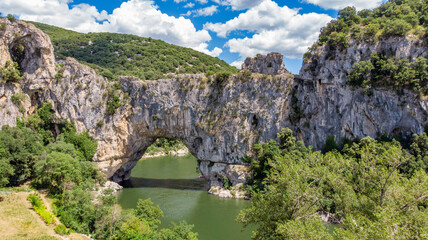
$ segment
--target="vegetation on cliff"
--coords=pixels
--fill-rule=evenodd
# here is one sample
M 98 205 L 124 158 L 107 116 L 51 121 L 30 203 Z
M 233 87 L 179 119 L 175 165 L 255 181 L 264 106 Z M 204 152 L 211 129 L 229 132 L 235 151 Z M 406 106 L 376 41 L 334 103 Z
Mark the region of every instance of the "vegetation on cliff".
M 409 149 L 405 149 L 395 140 L 383 142 L 367 137 L 353 143 L 346 144 L 340 151 L 334 149 L 324 154 L 304 146 L 302 142 L 296 140 L 291 130 L 285 128 L 278 134 L 279 142 L 272 140 L 267 143 L 256 145 L 255 150 L 257 158 L 253 161 L 255 190 L 252 196 L 252 204 L 250 208 L 242 210 L 237 220 L 245 225 L 256 224 L 257 227 L 253 239 L 425 239 L 428 233 L 428 137 L 426 133 L 414 136 Z M 329 216 L 330 222 L 341 224 L 331 232 L 322 222 L 320 216 Z
M 312 57 L 319 54 L 317 49 L 324 45 L 324 51 L 327 51 L 327 59 L 332 58 L 336 51 L 343 51 L 352 44 L 360 43 L 364 42 L 372 45 L 379 41 L 385 41 L 392 38 L 400 38 L 407 37 L 410 39 L 420 39 L 424 41 L 423 45 L 428 45 L 428 5 L 427 1 L 419 0 L 391 0 L 372 10 L 365 9 L 358 12 L 352 7 L 347 7 L 339 11 L 338 18 L 331 21 L 326 27 L 322 28 L 318 40 L 309 50 L 304 56 L 306 62 Z M 389 87 L 401 92 L 406 88 L 417 92 L 419 96 L 428 95 L 428 62 L 426 56 L 422 55 L 415 58 L 396 57 L 396 53 L 391 51 L 386 50 L 381 52 L 374 52 L 369 60 L 355 62 L 348 74 L 348 84 L 364 88 Z
M 17 127 L 3 126 L 0 132 L 0 187 L 17 186 L 29 180 L 36 189 L 47 189 L 54 201 L 53 208 L 55 214 L 64 225 L 57 225 L 58 232 L 67 233 L 71 231 L 87 234 L 96 239 L 197 239 L 197 234 L 191 231 L 192 226 L 183 222 L 164 229 L 159 229 L 160 219 L 163 215 L 161 209 L 149 200 L 140 200 L 135 210 L 124 211 L 117 205 L 117 201 L 111 190 L 103 190 L 95 200 L 94 193 L 105 181 L 105 177 L 99 171 L 95 163 L 91 161 L 96 151 L 97 143 L 85 132 L 78 134 L 71 123 L 60 119 L 56 119 L 52 111 L 52 104 L 46 103 L 34 114 L 23 120 L 18 121 Z M 47 224 L 54 223 L 54 218 L 48 211 L 35 194 L 28 197 L 34 208 Z
M 380 38 L 397 37 L 403 37 L 407 35 L 412 35 L 418 38 L 427 38 L 428 18 L 428 3 L 423 0 L 389 0 L 380 6 L 372 10 L 366 9 L 358 11 L 353 7 L 347 7 L 339 11 L 337 19 L 331 21 L 326 27 L 322 28 L 317 45 L 321 45 L 328 44 L 331 48 L 340 47 L 346 47 L 348 38 L 352 38 L 358 41 L 376 41 Z
M 143 80 L 153 80 L 164 78 L 170 73 L 200 73 L 225 71 L 230 72 L 237 72 L 238 70 L 219 59 L 188 48 L 181 47 L 166 43 L 160 40 L 140 37 L 134 35 L 111 33 L 92 33 L 84 34 L 36 22 L 31 22 L 37 27 L 49 35 L 55 50 L 55 55 L 57 59 L 63 59 L 66 57 L 72 57 L 98 70 L 102 75 L 111 79 L 115 79 L 119 76 L 135 76 Z

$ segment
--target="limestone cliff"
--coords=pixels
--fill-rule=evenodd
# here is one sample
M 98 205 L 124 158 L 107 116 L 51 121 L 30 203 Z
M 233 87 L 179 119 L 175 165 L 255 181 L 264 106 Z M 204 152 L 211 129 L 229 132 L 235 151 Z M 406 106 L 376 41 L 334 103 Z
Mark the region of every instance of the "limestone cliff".
M 399 97 L 395 92 L 385 89 L 376 90 L 370 97 L 359 89 L 353 89 L 344 84 L 346 72 L 361 51 L 369 53 L 370 45 L 356 45 L 348 49 L 346 54 L 338 52 L 332 60 L 323 59 L 323 50 L 303 66 L 300 76 L 295 77 L 282 68 L 273 68 L 281 74 L 272 76 L 244 71 L 227 79 L 203 74 L 176 75 L 169 79 L 145 81 L 132 77 L 121 77 L 116 85 L 102 77 L 94 70 L 70 58 L 64 61 L 55 62 L 52 47 L 48 37 L 31 24 L 1 18 L 0 23 L 6 23 L 5 29 L 1 30 L 0 61 L 2 67 L 7 60 L 18 61 L 23 73 L 23 78 L 19 83 L 0 82 L 0 125 L 16 125 L 16 119 L 29 115 L 44 101 L 52 102 L 56 116 L 73 122 L 79 132 L 87 130 L 98 142 L 98 148 L 94 160 L 107 176 L 115 181 L 120 181 L 129 177 L 130 172 L 147 148 L 159 137 L 177 138 L 182 141 L 199 161 L 200 170 L 210 181 L 212 186 L 221 186 L 225 176 L 235 185 L 245 183 L 249 166 L 241 160 L 246 155 L 251 155 L 252 144 L 273 139 L 281 128 L 288 127 L 293 129 L 299 139 L 318 148 L 322 147 L 327 136 L 335 134 L 336 138 L 374 136 L 379 133 L 420 133 L 427 120 L 428 101 L 414 98 L 410 91 Z M 418 47 L 411 40 L 399 44 L 391 43 L 398 48 L 409 49 L 405 54 L 412 55 L 421 53 L 426 54 L 426 47 Z M 112 114 L 107 112 L 107 102 L 115 96 L 120 106 Z M 25 94 L 25 99 L 17 103 L 12 101 L 12 96 L 18 93 Z M 15 52 L 17 44 L 23 45 L 24 51 Z M 261 62 L 261 67 L 269 64 Z M 331 72 L 331 76 L 324 73 Z
M 347 75 L 354 64 L 360 61 L 369 60 L 373 52 L 383 53 L 390 57 L 404 57 L 412 61 L 419 57 L 428 57 L 428 46 L 421 40 L 395 37 L 381 40 L 374 43 L 350 41 L 347 49 L 337 49 L 332 52 L 327 46 L 317 48 L 311 54 L 311 58 L 307 59 L 302 67 L 299 76 L 295 77 L 296 82 L 294 96 L 294 107 L 300 115 L 295 120 L 295 131 L 306 144 L 311 144 L 318 148 L 322 147 L 323 141 L 329 136 L 335 136 L 338 141 L 345 137 L 350 139 L 359 138 L 366 136 L 379 137 L 383 134 L 387 135 L 421 133 L 428 122 L 428 102 L 426 97 L 417 98 L 415 92 L 404 90 L 404 94 L 399 94 L 391 88 L 379 88 L 368 91 L 364 89 L 347 85 Z

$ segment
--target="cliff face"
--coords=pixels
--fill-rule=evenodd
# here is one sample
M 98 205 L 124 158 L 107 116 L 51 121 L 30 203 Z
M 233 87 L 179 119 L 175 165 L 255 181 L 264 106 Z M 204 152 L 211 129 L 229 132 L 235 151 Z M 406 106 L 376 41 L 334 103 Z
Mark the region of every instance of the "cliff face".
M 298 134 L 307 144 L 311 144 L 318 148 L 322 147 L 323 141 L 329 136 L 335 136 L 338 141 L 345 137 L 351 139 L 367 136 L 378 137 L 384 134 L 390 135 L 401 134 L 422 133 L 424 125 L 428 123 L 428 102 L 426 98 L 419 99 L 414 92 L 406 90 L 400 95 L 391 88 L 379 88 L 368 91 L 364 89 L 347 85 L 347 75 L 355 62 L 369 60 L 373 52 L 382 53 L 390 57 L 408 58 L 411 62 L 420 57 L 427 57 L 428 49 L 424 41 L 405 38 L 391 38 L 373 43 L 361 42 L 363 43 L 350 42 L 349 47 L 342 50 L 329 51 L 328 46 L 320 47 L 312 53 L 312 57 L 305 62 L 299 74 L 296 78 L 296 88 L 294 94 L 295 107 L 300 113 L 300 118 L 296 120 L 295 130 Z
M 87 130 L 98 142 L 98 148 L 94 160 L 106 175 L 117 182 L 129 177 L 130 172 L 147 148 L 159 137 L 176 138 L 184 142 L 194 156 L 198 158 L 201 171 L 210 181 L 212 185 L 222 185 L 224 175 L 235 185 L 245 182 L 249 166 L 241 160 L 246 155 L 250 155 L 253 143 L 264 142 L 276 137 L 281 128 L 288 127 L 293 129 L 299 139 L 318 148 L 322 147 L 327 136 L 354 137 L 374 136 L 378 133 L 421 132 L 427 120 L 428 101 L 414 98 L 410 92 L 400 96 L 390 90 L 376 90 L 371 97 L 357 89 L 353 89 L 344 84 L 343 75 L 355 59 L 355 53 L 362 51 L 371 52 L 363 46 L 350 50 L 350 56 L 337 53 L 338 62 L 322 59 L 322 54 L 304 65 L 300 76 L 293 76 L 284 69 L 276 69 L 283 74 L 273 76 L 243 72 L 227 79 L 210 77 L 200 74 L 175 76 L 171 79 L 144 81 L 131 77 L 122 77 L 115 85 L 99 75 L 94 70 L 71 59 L 59 62 L 54 62 L 53 49 L 47 36 L 30 24 L 18 21 L 12 23 L 5 19 L 0 19 L 7 26 L 0 34 L 2 40 L 0 62 L 3 66 L 7 59 L 17 61 L 22 68 L 23 78 L 19 83 L 0 82 L 0 125 L 16 125 L 16 119 L 31 114 L 41 103 L 49 101 L 53 103 L 55 114 L 59 117 L 73 122 L 79 132 Z M 112 115 L 107 113 L 107 104 L 115 96 L 120 106 Z M 403 44 L 403 48 L 409 48 L 408 54 L 423 51 L 411 42 Z M 10 98 L 17 93 L 25 94 L 25 100 L 15 104 Z M 14 51 L 16 44 L 24 45 L 24 53 Z M 323 73 L 329 71 L 334 72 L 332 79 Z

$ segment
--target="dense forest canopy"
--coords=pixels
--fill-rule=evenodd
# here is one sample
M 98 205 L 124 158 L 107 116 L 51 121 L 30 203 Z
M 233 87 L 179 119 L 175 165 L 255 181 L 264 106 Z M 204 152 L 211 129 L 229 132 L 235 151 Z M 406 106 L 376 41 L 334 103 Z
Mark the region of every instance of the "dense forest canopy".
M 238 72 L 236 68 L 229 65 L 226 62 L 194 50 L 189 48 L 180 47 L 150 38 L 144 38 L 133 35 L 113 33 L 92 33 L 84 34 L 40 23 L 31 22 L 37 27 L 49 35 L 55 50 L 55 55 L 57 59 L 63 59 L 66 57 L 72 57 L 98 70 L 102 75 L 111 79 L 115 79 L 119 76 L 135 76 L 143 80 L 153 80 L 164 78 L 170 73 L 189 73 L 226 72 Z
M 266 143 L 258 144 L 254 147 L 256 158 L 252 160 L 253 169 L 252 200 L 251 207 L 241 211 L 237 219 L 246 226 L 254 224 L 258 228 L 254 231 L 253 239 L 402 239 L 426 239 L 428 235 L 428 136 L 426 132 L 419 135 L 414 135 L 407 149 L 402 147 L 396 140 L 386 141 L 375 140 L 369 137 L 347 143 L 340 149 L 330 141 L 326 142 L 325 153 L 304 146 L 303 142 L 297 141 L 291 129 L 283 129 L 278 135 L 279 142 L 272 140 Z M 329 227 L 321 220 L 320 215 L 325 216 L 329 222 L 338 224 Z

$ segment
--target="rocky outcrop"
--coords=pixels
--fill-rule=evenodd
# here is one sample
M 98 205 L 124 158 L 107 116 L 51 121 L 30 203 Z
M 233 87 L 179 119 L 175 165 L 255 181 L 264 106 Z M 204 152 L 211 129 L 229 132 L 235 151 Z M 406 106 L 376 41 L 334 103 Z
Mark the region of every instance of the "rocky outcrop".
M 428 49 L 424 41 L 407 38 L 389 38 L 373 43 L 350 41 L 349 46 L 345 49 L 330 50 L 328 46 L 319 47 L 311 52 L 311 58 L 307 59 L 302 67 L 300 75 L 295 78 L 296 84 L 293 92 L 294 112 L 298 113 L 293 117 L 294 130 L 305 143 L 314 145 L 318 149 L 322 147 L 323 141 L 329 136 L 334 136 L 339 143 L 344 138 L 353 139 L 367 136 L 378 137 L 384 134 L 391 136 L 398 134 L 408 135 L 423 132 L 423 128 L 428 122 L 428 102 L 426 98 L 419 99 L 414 92 L 407 90 L 400 94 L 390 88 L 380 88 L 368 90 L 347 85 L 347 75 L 354 63 L 370 59 L 373 52 L 385 54 L 389 57 L 405 57 L 412 61 L 421 56 L 428 57 Z
M 409 91 L 403 97 L 387 89 L 374 90 L 371 96 L 360 89 L 353 89 L 343 83 L 343 75 L 354 55 L 341 55 L 337 53 L 336 60 L 344 63 L 324 62 L 315 56 L 304 66 L 300 76 L 295 77 L 276 66 L 270 74 L 282 73 L 275 76 L 244 71 L 225 80 L 201 74 L 177 75 L 172 78 L 146 82 L 133 77 L 121 77 L 116 84 L 102 77 L 94 70 L 71 59 L 55 62 L 52 47 L 47 36 L 32 25 L 19 21 L 11 22 L 2 18 L 0 23 L 7 23 L 2 33 L 0 64 L 11 59 L 17 61 L 22 68 L 23 78 L 19 83 L 0 83 L 0 125 L 16 125 L 16 119 L 29 115 L 43 102 L 51 101 L 57 117 L 72 121 L 79 132 L 86 131 L 99 142 L 94 160 L 107 177 L 117 182 L 129 177 L 130 172 L 147 148 L 159 137 L 180 139 L 197 159 L 202 174 L 210 180 L 211 186 L 223 186 L 228 181 L 234 187 L 238 187 L 247 181 L 250 166 L 241 160 L 247 155 L 251 156 L 253 143 L 265 142 L 276 137 L 281 128 L 290 127 L 305 144 L 321 148 L 327 136 L 333 135 L 337 138 L 373 136 L 382 133 L 420 133 L 427 120 L 428 101 L 414 98 Z M 119 99 L 120 106 L 111 116 L 107 111 L 107 102 L 113 95 Z M 279 64 L 278 56 L 275 61 L 267 60 L 258 67 L 249 67 L 254 71 L 266 73 L 263 68 L 271 62 Z M 25 95 L 25 99 L 18 103 L 11 101 L 12 96 L 19 93 Z M 421 51 L 416 47 L 403 45 L 411 55 Z M 24 54 L 14 51 L 14 46 L 19 43 L 24 47 Z M 323 74 L 327 71 L 334 71 L 333 78 Z M 349 49 L 348 52 L 359 52 L 364 50 Z
M 283 55 L 279 53 L 270 53 L 266 55 L 259 54 L 255 57 L 253 58 L 247 57 L 243 64 L 242 63 L 242 68 L 243 70 L 247 69 L 251 71 L 251 72 L 264 74 L 275 75 L 287 73 L 289 73 L 284 67 L 283 59 Z

